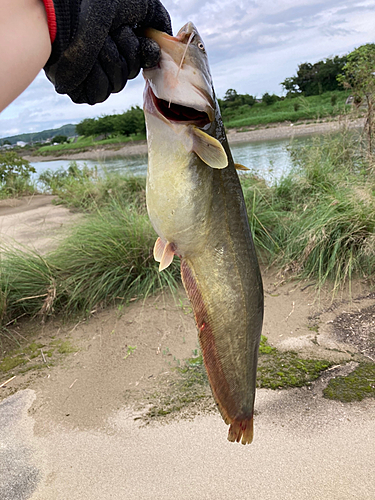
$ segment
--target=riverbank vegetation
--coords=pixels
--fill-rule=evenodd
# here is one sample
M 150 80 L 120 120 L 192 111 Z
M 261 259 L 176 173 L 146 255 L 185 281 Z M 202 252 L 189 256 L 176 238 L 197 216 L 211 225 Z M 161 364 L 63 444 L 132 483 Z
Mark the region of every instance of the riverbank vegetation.
M 148 220 L 145 202 L 145 179 L 141 177 L 129 178 L 116 174 L 98 177 L 95 170 L 80 169 L 73 163 L 67 172 L 47 172 L 40 176 L 39 185 L 43 191 L 58 194 L 58 202 L 87 214 L 55 251 L 43 256 L 21 249 L 3 248 L 0 264 L 0 320 L 5 324 L 22 315 L 82 312 L 86 313 L 98 307 L 142 297 L 164 286 L 174 287 L 179 279 L 179 266 L 177 257 L 171 269 L 159 274 L 151 253 L 156 236 Z M 375 265 L 375 216 L 374 165 L 360 136 L 344 130 L 338 135 L 313 139 L 306 145 L 292 144 L 289 149 L 293 165 L 291 171 L 274 184 L 269 186 L 255 171 L 240 176 L 251 227 L 259 257 L 264 264 L 276 264 L 285 272 L 310 278 L 319 286 L 328 280 L 334 291 L 357 275 L 373 281 Z
M 346 101 L 349 95 L 349 92 L 333 91 L 316 96 L 310 96 L 306 97 L 301 95 L 290 98 L 281 99 L 274 95 L 267 95 L 266 100 L 254 104 L 250 109 L 248 105 L 241 105 L 228 108 L 224 107 L 223 114 L 223 118 L 226 128 L 235 128 L 243 130 L 249 127 L 256 127 L 285 122 L 295 123 L 309 121 L 318 121 L 348 114 L 351 110 L 351 106 L 347 105 Z
M 17 344 L 9 328 L 21 318 L 34 318 L 41 322 L 57 315 L 63 318 L 84 318 L 108 306 L 121 306 L 135 300 L 140 300 L 164 288 L 175 290 L 180 281 L 179 259 L 175 258 L 171 266 L 160 274 L 152 253 L 156 236 L 148 219 L 145 201 L 145 178 L 111 174 L 98 176 L 96 169 L 79 168 L 73 162 L 67 171 L 45 172 L 38 180 L 39 189 L 57 195 L 57 203 L 85 213 L 54 251 L 44 255 L 22 248 L 0 247 L 0 345 L 8 354 L 0 364 L 0 371 L 14 373 L 16 363 L 22 364 L 34 356 L 23 349 L 13 352 L 11 347 Z M 241 173 L 240 178 L 258 256 L 264 265 L 277 265 L 284 275 L 310 277 L 310 284 L 320 286 L 327 283 L 333 293 L 355 277 L 360 277 L 375 285 L 375 163 L 362 136 L 343 129 L 339 135 L 313 138 L 308 144 L 291 144 L 289 150 L 292 161 L 292 170 L 272 185 L 267 184 L 257 172 Z M 333 363 L 323 360 L 306 360 L 293 353 L 281 353 L 262 340 L 257 386 L 273 388 L 300 387 L 315 379 Z M 201 355 L 181 368 L 181 390 L 155 404 L 151 401 L 152 416 L 166 414 L 181 408 L 180 399 L 186 403 L 204 396 L 208 391 Z M 374 396 L 374 390 L 367 380 L 373 366 L 364 361 L 352 375 L 332 380 L 323 394 L 327 398 L 351 401 Z M 52 343 L 42 347 L 52 363 L 57 351 Z M 31 363 L 21 367 L 19 372 L 39 366 Z
M 271 187 L 258 180 L 248 179 L 244 180 L 244 192 L 255 237 L 267 262 L 275 262 L 284 269 L 315 280 L 319 286 L 329 279 L 335 290 L 355 275 L 374 278 L 375 260 L 375 212 L 374 167 L 360 136 L 343 130 L 339 135 L 314 138 L 309 145 L 291 147 L 290 152 L 293 165 L 291 171 Z

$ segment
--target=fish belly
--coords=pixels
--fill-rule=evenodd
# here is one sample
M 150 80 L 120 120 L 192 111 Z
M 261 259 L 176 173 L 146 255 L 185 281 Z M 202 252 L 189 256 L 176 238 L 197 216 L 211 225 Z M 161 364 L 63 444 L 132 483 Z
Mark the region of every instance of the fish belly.
M 153 137 L 153 143 L 166 144 L 165 136 L 168 132 L 168 138 L 172 145 L 167 152 L 161 148 L 150 148 L 146 190 L 146 200 L 149 217 L 156 232 L 165 243 L 172 243 L 176 249 L 176 254 L 182 256 L 189 254 L 199 253 L 206 240 L 208 213 L 210 209 L 210 201 L 212 197 L 212 173 L 210 168 L 206 165 L 194 154 L 190 152 L 179 134 L 173 134 L 173 130 L 163 131 L 159 126 L 158 135 Z

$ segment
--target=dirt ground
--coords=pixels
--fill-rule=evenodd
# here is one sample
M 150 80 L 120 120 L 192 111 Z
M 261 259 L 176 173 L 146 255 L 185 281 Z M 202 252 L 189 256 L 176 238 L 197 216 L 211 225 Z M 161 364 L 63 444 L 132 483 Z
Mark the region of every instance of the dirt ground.
M 9 332 L 17 338 L 26 337 L 44 344 L 51 338 L 68 340 L 73 352 L 66 354 L 55 366 L 48 366 L 48 358 L 40 370 L 21 373 L 0 389 L 0 417 L 5 419 L 0 440 L 5 459 L 0 466 L 0 496 L 3 500 L 114 499 L 172 498 L 201 499 L 253 498 L 318 499 L 375 499 L 375 482 L 371 470 L 375 457 L 374 434 L 370 431 L 375 415 L 375 405 L 373 399 L 347 405 L 322 399 L 322 390 L 328 379 L 348 369 L 340 365 L 358 352 L 375 361 L 375 295 L 364 280 L 354 283 L 351 292 L 343 291 L 333 300 L 328 290 L 317 295 L 313 282 L 294 281 L 273 269 L 263 269 L 265 296 L 265 319 L 263 333 L 275 348 L 299 352 L 300 356 L 334 360 L 337 367 L 310 388 L 276 391 L 258 390 L 255 446 L 243 447 L 226 443 L 226 427 L 213 408 L 212 399 L 190 406 L 187 411 L 188 420 L 160 421 L 146 426 L 137 419 L 174 380 L 174 368 L 193 355 L 198 346 L 196 328 L 189 304 L 182 288 L 173 296 L 169 292 L 121 307 L 93 312 L 88 320 L 51 321 L 43 324 L 37 319 L 31 323 L 10 325 Z M 37 196 L 20 201 L 10 201 L 0 204 L 0 235 L 2 243 L 16 242 L 44 252 L 50 250 L 77 216 L 64 208 L 52 205 L 52 197 Z
M 23 245 L 34 250 L 45 253 L 50 250 L 57 244 L 58 238 L 64 234 L 66 228 L 74 222 L 79 216 L 79 214 L 74 214 L 67 209 L 61 206 L 53 204 L 54 196 L 46 195 L 34 195 L 16 199 L 10 199 L 0 200 L 0 244 L 2 247 L 6 246 Z

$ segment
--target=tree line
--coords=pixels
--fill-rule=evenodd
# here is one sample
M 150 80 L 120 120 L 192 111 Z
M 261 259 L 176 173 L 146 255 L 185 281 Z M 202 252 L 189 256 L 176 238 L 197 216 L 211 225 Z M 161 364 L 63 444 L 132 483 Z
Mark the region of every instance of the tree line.
M 84 120 L 76 125 L 76 133 L 81 136 L 98 136 L 102 135 L 106 137 L 113 135 L 120 135 L 129 136 L 133 134 L 145 133 L 146 131 L 144 115 L 143 110 L 138 106 L 130 108 L 128 111 L 120 114 L 106 115 L 101 117 L 84 119 Z
M 281 84 L 286 92 L 288 96 L 302 95 L 307 96 L 318 95 L 328 91 L 344 90 L 338 79 L 339 75 L 341 75 L 349 57 L 346 55 L 341 57 L 336 56 L 332 58 L 328 58 L 313 64 L 306 62 L 299 65 L 296 75 L 285 79 Z

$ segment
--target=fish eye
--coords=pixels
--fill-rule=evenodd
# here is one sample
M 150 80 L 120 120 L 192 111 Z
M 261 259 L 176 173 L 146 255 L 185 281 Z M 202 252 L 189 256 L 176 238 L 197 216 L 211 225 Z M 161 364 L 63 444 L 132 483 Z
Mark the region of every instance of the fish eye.
M 204 44 L 201 42 L 200 41 L 197 45 L 200 50 L 204 51 L 205 49 Z

